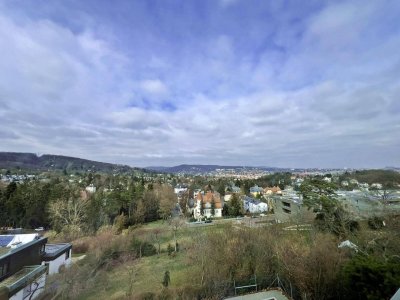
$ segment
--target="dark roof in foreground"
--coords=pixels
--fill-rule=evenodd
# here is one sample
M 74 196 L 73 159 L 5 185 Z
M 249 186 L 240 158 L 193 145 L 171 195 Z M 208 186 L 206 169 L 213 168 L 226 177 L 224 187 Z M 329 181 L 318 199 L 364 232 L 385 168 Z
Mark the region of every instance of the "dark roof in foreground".
M 45 245 L 45 249 L 44 260 L 52 260 L 60 256 L 64 253 L 68 251 L 72 248 L 72 245 L 68 243 L 61 243 L 57 244 L 47 244 Z
M 277 289 L 273 290 L 258 292 L 250 294 L 237 296 L 229 298 L 224 298 L 227 300 L 278 300 L 290 300 L 290 298 L 286 296 L 283 292 Z

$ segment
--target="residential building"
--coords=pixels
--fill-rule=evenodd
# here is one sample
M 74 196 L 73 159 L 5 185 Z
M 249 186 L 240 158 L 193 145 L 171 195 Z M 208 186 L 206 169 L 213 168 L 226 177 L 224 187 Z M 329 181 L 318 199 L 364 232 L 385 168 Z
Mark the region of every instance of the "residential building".
M 233 193 L 227 192 L 224 196 L 224 202 L 229 202 L 231 200 Z
M 72 245 L 68 243 L 61 243 L 57 244 L 45 244 L 45 252 L 42 257 L 43 261 L 42 263 L 48 267 L 47 273 L 50 275 L 58 273 L 61 267 L 70 265 L 72 261 L 71 255 L 72 253 Z
M 360 183 L 355 179 L 350 179 L 350 184 L 357 185 Z
M 232 192 L 233 193 L 240 193 L 241 191 L 240 187 L 235 186 L 237 185 L 232 184 L 231 186 L 227 188 L 227 190 Z
M 374 189 L 382 189 L 383 185 L 380 183 L 372 183 L 370 187 Z
M 308 222 L 314 219 L 315 215 L 313 212 L 303 205 L 302 200 L 298 195 L 294 194 L 288 195 L 287 194 L 280 197 L 274 197 L 274 209 L 275 219 L 277 223 L 288 222 L 293 221 L 291 222 L 301 223 Z
M 264 194 L 269 195 L 274 194 L 281 195 L 282 193 L 282 192 L 279 186 L 275 186 L 271 187 L 268 187 L 264 188 Z
M 95 193 L 96 191 L 96 187 L 92 184 L 91 184 L 85 188 L 86 191 L 90 193 Z
M 176 187 L 175 185 L 174 192 L 176 194 L 184 193 L 188 190 L 186 186 L 182 185 L 177 185 Z
M 71 250 L 72 246 L 69 244 L 47 244 L 47 239 L 37 234 L 15 234 L 13 235 L 0 235 L 0 300 L 10 299 L 14 300 L 31 299 L 37 298 L 44 289 L 47 274 L 53 274 L 58 272 L 61 266 L 71 264 Z
M 330 177 L 325 176 L 323 179 L 325 182 L 331 183 L 332 182 L 332 178 Z
M 259 185 L 256 185 L 252 187 L 251 186 L 250 191 L 249 189 L 251 195 L 255 197 L 257 197 L 257 196 L 262 194 L 263 193 L 263 189 L 260 187 L 257 186 Z
M 242 197 L 243 207 L 246 212 L 253 213 L 260 213 L 268 211 L 268 205 L 265 203 L 253 198 L 246 196 Z
M 223 202 L 219 193 L 217 192 L 208 191 L 206 192 L 201 192 L 197 193 L 195 207 L 193 213 L 194 218 L 199 219 L 202 217 L 212 218 L 210 217 L 222 217 Z M 214 206 L 214 215 L 213 212 L 213 204 Z M 201 213 L 203 209 L 203 214 Z

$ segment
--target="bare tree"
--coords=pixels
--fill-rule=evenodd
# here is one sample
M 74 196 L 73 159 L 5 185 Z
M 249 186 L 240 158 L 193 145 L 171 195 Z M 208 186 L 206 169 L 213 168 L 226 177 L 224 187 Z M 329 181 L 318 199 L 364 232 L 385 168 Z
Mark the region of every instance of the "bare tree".
M 49 209 L 50 218 L 52 219 L 53 223 L 60 225 L 61 227 L 68 226 L 75 227 L 81 229 L 85 221 L 86 217 L 86 213 L 88 205 L 88 199 L 83 197 L 70 197 L 68 201 L 59 200 L 50 204 Z
M 180 228 L 185 224 L 185 220 L 183 218 L 179 217 L 174 217 L 176 218 L 171 218 L 169 221 L 169 225 L 173 232 L 175 244 L 175 252 L 177 252 L 177 242 L 178 244 L 177 237 L 177 233 Z
M 166 220 L 167 219 L 171 216 L 171 212 L 174 207 L 178 202 L 177 196 L 175 194 L 173 190 L 170 186 L 166 185 L 162 185 L 160 186 L 156 186 L 155 190 L 157 197 L 159 200 L 159 215 L 160 215 L 162 219 Z
M 128 298 L 129 300 L 132 296 L 134 291 L 134 284 L 136 281 L 136 279 L 138 274 L 136 266 L 136 262 L 134 262 L 134 264 L 127 267 L 126 266 L 128 277 L 128 282 L 126 295 Z M 129 262 L 124 262 L 124 264 L 125 264 Z

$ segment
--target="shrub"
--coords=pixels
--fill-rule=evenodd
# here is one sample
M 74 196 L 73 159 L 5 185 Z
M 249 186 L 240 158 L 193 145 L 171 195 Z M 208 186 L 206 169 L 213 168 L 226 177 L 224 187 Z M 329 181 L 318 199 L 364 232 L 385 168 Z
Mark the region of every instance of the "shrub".
M 139 240 L 140 239 L 133 238 L 131 244 L 130 248 L 138 257 L 147 256 L 151 256 L 156 254 L 158 252 L 157 251 L 153 244 L 152 244 L 148 242 Z
M 168 244 L 167 250 L 169 257 L 171 255 L 174 250 L 174 248 L 170 245 L 172 244 Z
M 400 263 L 397 261 L 388 261 L 380 260 L 372 256 L 358 255 L 345 266 L 343 270 L 343 277 L 346 294 L 345 293 L 346 299 L 368 299 L 372 300 L 385 299 L 389 299 L 397 291 L 400 280 Z
M 147 292 L 140 294 L 138 297 L 138 299 L 143 300 L 153 300 L 157 299 L 156 296 L 156 294 L 152 292 Z
M 126 229 L 127 221 L 128 221 L 126 216 L 122 214 L 118 216 L 117 216 L 114 221 L 114 227 L 116 231 L 116 233 L 120 234 L 125 227 Z
M 61 236 L 64 241 L 71 241 L 76 239 L 82 236 L 83 235 L 83 231 L 82 230 L 79 226 L 73 225 L 67 225 L 62 228 L 62 229 L 59 236 L 61 239 Z
M 384 222 L 383 218 L 376 216 L 373 217 L 368 219 L 368 224 L 369 228 L 374 230 L 381 229 L 383 226 L 383 222 Z
M 72 242 L 73 250 L 74 253 L 86 253 L 89 249 L 89 247 L 90 239 L 86 237 L 87 238 L 81 238 Z

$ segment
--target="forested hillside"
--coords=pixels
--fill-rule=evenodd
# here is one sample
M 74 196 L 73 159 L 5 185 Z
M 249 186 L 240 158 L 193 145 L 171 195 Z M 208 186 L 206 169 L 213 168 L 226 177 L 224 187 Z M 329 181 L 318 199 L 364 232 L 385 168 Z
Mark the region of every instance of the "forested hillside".
M 46 154 L 39 156 L 35 154 L 31 153 L 0 152 L 0 169 L 20 169 L 38 171 L 48 171 L 46 170 L 57 171 L 80 172 L 85 172 L 89 171 L 94 172 L 101 172 L 108 173 L 115 172 L 119 173 L 130 172 L 134 170 L 139 170 L 141 169 L 131 167 L 126 165 L 122 165 L 100 162 L 89 160 L 73 157 Z

